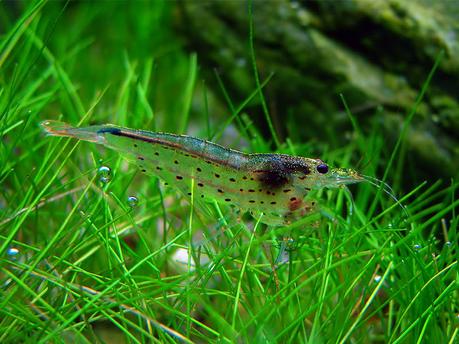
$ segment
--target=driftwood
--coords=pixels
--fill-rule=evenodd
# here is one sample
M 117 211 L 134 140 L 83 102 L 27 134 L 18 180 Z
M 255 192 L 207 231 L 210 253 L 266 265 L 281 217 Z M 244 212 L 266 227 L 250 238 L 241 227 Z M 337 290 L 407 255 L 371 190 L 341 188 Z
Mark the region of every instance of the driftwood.
M 275 1 L 254 1 L 255 52 L 261 77 L 265 78 L 272 72 L 274 76 L 265 90 L 268 106 L 276 129 L 282 137 L 287 134 L 299 135 L 302 140 L 331 140 L 336 146 L 348 139 L 342 133 L 352 128 L 339 94 L 343 94 L 353 113 L 365 127 L 378 121 L 388 141 L 387 148 L 392 146 L 398 137 L 403 123 L 442 49 L 444 54 L 438 69 L 410 125 L 405 142 L 409 158 L 421 179 L 427 176 L 446 177 L 458 175 L 459 161 L 459 109 L 457 96 L 459 91 L 459 2 L 451 1 L 392 0 L 382 1 L 315 1 L 293 2 L 277 0 Z M 216 80 L 211 71 L 216 67 L 233 99 L 243 99 L 255 89 L 248 39 L 248 9 L 246 1 L 185 1 L 178 5 L 176 20 L 178 30 L 191 51 L 196 51 L 207 80 Z M 253 104 L 249 111 L 255 116 L 254 123 L 263 123 L 260 104 Z M 292 129 L 285 126 L 293 121 L 297 127 Z M 285 119 L 295 117 L 294 121 Z

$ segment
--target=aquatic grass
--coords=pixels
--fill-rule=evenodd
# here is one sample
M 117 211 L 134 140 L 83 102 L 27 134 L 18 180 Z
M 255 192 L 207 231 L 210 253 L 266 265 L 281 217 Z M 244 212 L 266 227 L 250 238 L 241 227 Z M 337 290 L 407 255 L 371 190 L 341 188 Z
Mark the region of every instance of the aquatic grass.
M 307 217 L 288 227 L 269 229 L 249 217 L 217 204 L 201 205 L 196 199 L 186 203 L 181 195 L 152 178 L 144 177 L 114 152 L 90 144 L 44 136 L 37 124 L 42 120 L 57 117 L 77 125 L 110 122 L 131 127 L 179 132 L 194 124 L 199 128 L 196 135 L 219 141 L 232 126 L 239 128 L 251 151 L 269 151 L 273 143 L 261 135 L 245 108 L 276 75 L 267 76 L 245 99 L 232 99 L 221 80 L 216 80 L 226 100 L 227 116 L 217 123 L 210 119 L 213 108 L 194 109 L 192 99 L 212 97 L 211 91 L 200 95 L 199 56 L 184 53 L 165 26 L 153 24 L 157 49 L 146 55 L 134 48 L 118 48 L 105 44 L 100 11 L 96 7 L 87 20 L 82 20 L 91 8 L 87 3 L 71 8 L 75 30 L 72 49 L 67 45 L 60 18 L 71 19 L 58 3 L 37 2 L 23 7 L 22 14 L 8 22 L 0 44 L 0 128 L 2 135 L 0 150 L 0 342 L 112 341 L 115 337 L 128 342 L 344 342 L 355 341 L 396 343 L 457 341 L 458 332 L 457 245 L 457 182 L 427 181 L 409 190 L 397 188 L 397 196 L 411 213 L 407 219 L 399 205 L 367 183 L 349 187 L 353 198 L 344 188 L 319 191 L 322 213 Z M 362 156 L 370 162 L 362 172 L 382 179 L 392 152 L 385 149 L 384 139 L 376 123 L 365 131 L 348 109 L 355 133 L 346 146 L 336 147 L 326 142 L 301 143 L 291 139 L 277 148 L 279 152 L 309 156 L 316 154 L 337 166 L 354 167 Z M 161 22 L 167 21 L 170 5 L 160 2 L 150 14 L 137 3 L 138 26 L 154 13 Z M 116 53 L 102 67 L 90 51 L 97 43 Z M 387 169 L 387 183 L 401 179 L 402 169 Z M 122 15 L 114 13 L 113 21 L 124 37 Z M 101 165 L 111 168 L 110 180 L 101 181 Z M 98 43 L 84 33 L 99 29 L 102 34 Z M 127 197 L 137 196 L 139 202 L 132 207 Z M 1 7 L 2 17 L 11 17 L 6 7 Z M 281 246 L 289 252 L 288 260 L 281 256 Z

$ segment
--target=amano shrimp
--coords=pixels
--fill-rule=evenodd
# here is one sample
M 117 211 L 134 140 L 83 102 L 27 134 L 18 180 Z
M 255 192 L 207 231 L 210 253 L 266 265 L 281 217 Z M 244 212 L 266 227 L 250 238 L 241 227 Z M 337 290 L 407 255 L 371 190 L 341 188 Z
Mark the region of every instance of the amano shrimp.
M 331 168 L 322 160 L 282 154 L 248 154 L 235 150 L 226 148 L 212 142 L 189 136 L 130 129 L 108 124 L 76 128 L 58 121 L 46 120 L 40 124 L 48 134 L 55 136 L 65 136 L 104 145 L 121 153 L 130 160 L 135 162 L 143 173 L 155 175 L 169 184 L 174 186 L 187 196 L 195 195 L 197 197 L 231 205 L 255 214 L 262 212 L 261 222 L 276 226 L 286 225 L 314 211 L 316 202 L 304 199 L 312 190 L 327 187 L 334 187 L 369 180 L 352 169 Z M 191 190 L 191 179 L 194 180 L 195 190 Z

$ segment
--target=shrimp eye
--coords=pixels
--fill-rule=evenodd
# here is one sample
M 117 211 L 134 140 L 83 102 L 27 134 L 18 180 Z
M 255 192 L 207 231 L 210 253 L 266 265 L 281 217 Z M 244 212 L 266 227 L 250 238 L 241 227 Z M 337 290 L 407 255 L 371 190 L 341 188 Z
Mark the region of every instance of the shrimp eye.
M 327 173 L 329 169 L 328 170 L 328 165 L 324 164 L 319 164 L 316 168 L 319 173 L 321 174 L 325 174 Z

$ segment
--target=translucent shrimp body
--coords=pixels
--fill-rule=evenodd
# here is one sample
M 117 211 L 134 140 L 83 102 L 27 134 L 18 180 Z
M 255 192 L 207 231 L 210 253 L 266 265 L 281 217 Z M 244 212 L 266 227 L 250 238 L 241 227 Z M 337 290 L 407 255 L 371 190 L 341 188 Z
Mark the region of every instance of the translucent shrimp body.
M 285 225 L 313 211 L 315 202 L 304 200 L 311 190 L 326 187 L 334 187 L 366 180 L 355 171 L 348 169 L 330 169 L 322 160 L 279 154 L 247 154 L 220 146 L 211 142 L 189 136 L 129 129 L 112 125 L 102 125 L 77 128 L 61 122 L 48 120 L 41 123 L 44 130 L 50 135 L 71 137 L 104 145 L 121 153 L 137 164 L 143 173 L 155 175 L 182 191 L 185 195 L 208 199 L 232 205 L 257 214 L 263 212 L 262 222 L 272 225 Z M 195 190 L 191 190 L 191 179 L 194 179 Z

